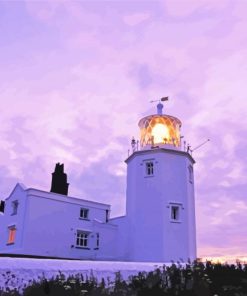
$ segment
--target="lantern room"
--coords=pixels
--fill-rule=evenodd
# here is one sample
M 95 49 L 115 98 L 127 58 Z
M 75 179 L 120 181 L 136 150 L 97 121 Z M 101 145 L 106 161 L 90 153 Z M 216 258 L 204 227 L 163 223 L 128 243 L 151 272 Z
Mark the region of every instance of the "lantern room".
M 148 149 L 152 148 L 161 147 L 171 149 L 180 149 L 181 143 L 180 133 L 180 129 L 182 124 L 178 118 L 168 115 L 162 114 L 163 104 L 159 103 L 157 106 L 157 114 L 144 117 L 139 121 L 139 125 L 141 134 L 140 139 L 140 145 L 141 149 Z

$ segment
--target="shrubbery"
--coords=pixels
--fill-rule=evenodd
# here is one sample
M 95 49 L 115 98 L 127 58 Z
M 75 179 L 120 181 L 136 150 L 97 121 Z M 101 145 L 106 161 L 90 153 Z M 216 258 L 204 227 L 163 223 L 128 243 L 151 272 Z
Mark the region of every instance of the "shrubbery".
M 139 296 L 231 296 L 247 296 L 247 265 L 237 264 L 233 265 L 223 264 L 213 264 L 209 262 L 204 263 L 196 262 L 192 264 L 188 263 L 184 267 L 179 264 L 174 264 L 169 267 L 163 266 L 151 272 L 141 272 L 137 275 L 129 277 L 127 281 L 123 280 L 120 272 L 116 273 L 115 281 L 111 282 L 110 279 L 98 281 L 93 275 L 85 278 L 79 274 L 67 278 L 61 273 L 56 277 L 49 280 L 42 278 L 39 282 L 33 281 L 29 286 L 24 288 L 22 296 L 45 296 L 49 295 L 54 296 Z M 11 290 L 5 292 L 0 290 L 0 296 L 10 295 L 17 296 L 21 295 L 17 291 Z

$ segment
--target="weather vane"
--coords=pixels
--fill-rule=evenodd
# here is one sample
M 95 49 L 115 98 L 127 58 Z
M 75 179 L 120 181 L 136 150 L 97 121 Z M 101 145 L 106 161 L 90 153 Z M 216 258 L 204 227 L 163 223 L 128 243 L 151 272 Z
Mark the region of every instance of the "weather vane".
M 167 97 L 163 97 L 159 99 L 155 100 L 151 100 L 150 103 L 157 102 L 169 101 L 168 100 L 168 95 Z

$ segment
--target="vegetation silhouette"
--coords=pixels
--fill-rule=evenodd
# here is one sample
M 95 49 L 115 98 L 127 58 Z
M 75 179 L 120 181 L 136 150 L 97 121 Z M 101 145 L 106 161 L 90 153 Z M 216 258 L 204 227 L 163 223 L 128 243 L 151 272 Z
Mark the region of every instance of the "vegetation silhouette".
M 82 273 L 67 277 L 60 272 L 57 276 L 50 279 L 42 278 L 38 281 L 33 281 L 21 291 L 6 289 L 8 290 L 0 290 L 0 296 L 12 295 L 15 296 L 48 296 L 107 296 L 217 296 L 247 296 L 247 264 L 242 264 L 238 263 L 234 264 L 214 264 L 209 261 L 205 263 L 194 261 L 196 262 L 186 264 L 174 263 L 170 266 L 161 266 L 150 272 L 140 272 L 136 275 L 130 276 L 128 280 L 124 280 L 120 272 L 116 272 L 114 282 L 107 278 L 100 281 L 94 276 L 92 271 L 90 276 L 83 277 Z

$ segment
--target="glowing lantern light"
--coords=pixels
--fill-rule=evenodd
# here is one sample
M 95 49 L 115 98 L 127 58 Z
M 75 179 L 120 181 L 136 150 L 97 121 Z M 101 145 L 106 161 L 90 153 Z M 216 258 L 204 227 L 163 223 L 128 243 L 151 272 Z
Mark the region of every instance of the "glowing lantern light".
M 170 138 L 169 131 L 168 127 L 163 124 L 159 123 L 157 123 L 153 128 L 151 132 L 151 136 L 152 135 L 154 140 L 154 144 L 160 143 L 164 143 L 166 141 L 163 139 L 168 139 Z
M 11 244 L 15 242 L 15 240 L 16 228 L 9 228 L 9 231 L 8 244 Z
M 154 144 L 160 146 L 165 144 L 166 148 L 170 148 L 172 149 L 181 147 L 180 138 L 180 129 L 182 124 L 180 120 L 175 117 L 168 115 L 161 115 L 153 115 L 147 116 L 143 118 L 139 121 L 139 125 L 141 134 L 140 141 L 140 145 L 141 149 L 150 148 Z

